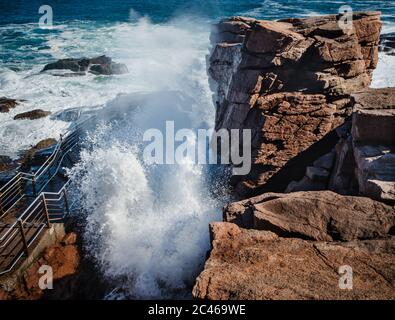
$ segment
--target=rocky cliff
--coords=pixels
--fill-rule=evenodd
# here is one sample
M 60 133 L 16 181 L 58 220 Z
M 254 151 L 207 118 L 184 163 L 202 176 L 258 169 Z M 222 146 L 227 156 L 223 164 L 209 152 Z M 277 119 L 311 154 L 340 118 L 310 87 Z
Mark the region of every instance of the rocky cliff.
M 233 223 L 219 222 L 210 225 L 213 247 L 209 260 L 206 262 L 205 269 L 198 278 L 193 290 L 193 295 L 198 298 L 205 299 L 234 299 L 239 300 L 248 299 L 395 299 L 394 238 L 368 241 L 330 242 L 303 240 L 299 238 L 290 238 L 280 237 L 273 232 L 242 229 Z M 343 289 L 339 285 L 340 276 L 339 271 L 339 266 L 351 266 L 353 272 L 352 289 Z
M 248 177 L 235 178 L 236 189 L 240 196 L 244 197 L 270 190 L 284 191 L 290 181 L 300 179 L 303 175 L 307 162 L 328 151 L 335 145 L 338 139 L 333 129 L 341 126 L 352 111 L 352 101 L 350 94 L 367 88 L 370 84 L 372 72 L 377 65 L 381 25 L 379 13 L 375 12 L 353 14 L 353 29 L 342 29 L 338 22 L 339 17 L 334 15 L 304 19 L 289 19 L 276 22 L 270 21 L 263 21 L 238 17 L 227 19 L 216 25 L 211 37 L 214 47 L 209 60 L 209 72 L 217 106 L 216 129 L 251 129 L 253 134 L 253 169 Z
M 372 73 L 376 65 L 381 25 L 379 13 L 375 12 L 354 13 L 352 30 L 339 28 L 339 16 L 325 16 L 303 19 L 290 19 L 274 22 L 237 17 L 221 21 L 215 28 L 212 35 L 214 47 L 208 63 L 217 106 L 216 129 L 253 129 L 253 169 L 247 177 L 233 177 L 236 193 L 243 200 L 229 204 L 223 210 L 223 222 L 210 224 L 212 248 L 204 269 L 197 279 L 193 291 L 194 297 L 202 299 L 394 299 L 395 295 L 395 237 L 395 131 L 395 88 L 369 89 Z
M 295 191 L 320 190 L 329 189 L 342 194 L 362 195 L 395 205 L 395 88 L 387 88 L 383 89 L 370 89 L 352 95 L 354 105 L 352 119 L 344 130 L 339 131 L 339 141 L 332 151 L 314 162 L 312 166 L 307 167 L 304 178 L 297 182 L 291 182 L 286 189 L 287 192 Z

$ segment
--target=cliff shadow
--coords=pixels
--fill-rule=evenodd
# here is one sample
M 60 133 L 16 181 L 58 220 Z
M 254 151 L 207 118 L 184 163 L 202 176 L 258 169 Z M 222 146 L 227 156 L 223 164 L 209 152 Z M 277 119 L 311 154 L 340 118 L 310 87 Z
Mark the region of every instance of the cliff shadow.
M 259 195 L 263 193 L 272 192 L 276 192 L 283 193 L 290 182 L 300 180 L 304 177 L 307 167 L 312 165 L 315 160 L 328 153 L 333 149 L 340 139 L 335 129 L 334 129 L 328 133 L 321 139 L 313 144 L 308 148 L 300 153 L 289 161 L 265 183 L 247 191 L 246 194 L 241 194 L 242 198 L 247 198 Z M 260 171 L 265 172 L 265 165 L 253 165 L 252 171 Z

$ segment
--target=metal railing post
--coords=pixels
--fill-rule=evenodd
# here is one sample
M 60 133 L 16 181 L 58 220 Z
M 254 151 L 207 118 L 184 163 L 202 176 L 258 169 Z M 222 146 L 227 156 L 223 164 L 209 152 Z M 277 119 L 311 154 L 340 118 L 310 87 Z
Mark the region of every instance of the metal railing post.
M 22 209 L 15 204 L 25 196 L 30 196 L 31 191 L 35 198 L 17 219 L 10 225 L 6 226 L 7 230 L 2 234 L 1 241 L 2 243 L 1 248 L 9 246 L 11 251 L 7 256 L 15 255 L 12 266 L 6 271 L 0 270 L 0 274 L 8 272 L 14 267 L 24 254 L 28 257 L 32 254 L 32 248 L 46 226 L 52 227 L 51 215 L 55 223 L 59 206 L 63 215 L 70 214 L 71 206 L 66 189 L 67 182 L 65 186 L 61 190 L 56 193 L 49 192 L 45 193 L 43 191 L 51 178 L 51 167 L 55 168 L 54 175 L 57 173 L 63 159 L 66 155 L 70 157 L 70 151 L 78 147 L 78 143 L 82 140 L 81 135 L 89 120 L 95 119 L 97 117 L 90 117 L 83 122 L 76 125 L 74 132 L 69 130 L 65 136 L 61 134 L 59 143 L 51 154 L 41 167 L 33 172 L 29 172 L 25 173 L 20 171 L 17 175 L 0 188 L 0 217 L 5 214 L 13 207 L 17 210 Z M 60 196 L 63 194 L 64 208 L 62 208 Z M 6 262 L 4 256 L 0 256 L 0 263 Z M 52 206 L 50 201 L 54 201 L 55 210 Z M 50 197 L 56 195 L 56 200 Z M 15 200 L 15 198 L 18 195 L 22 196 Z M 45 181 L 47 174 L 49 181 Z M 29 183 L 33 184 L 30 190 Z M 64 155 L 59 160 L 59 155 Z M 40 199 L 43 206 L 41 209 Z M 20 232 L 20 239 L 17 237 Z M 18 242 L 16 246 L 14 240 Z M 41 210 L 37 213 L 37 209 Z
M 48 227 L 49 229 L 51 226 L 51 224 L 49 216 L 48 208 L 46 202 L 45 196 L 43 192 L 42 194 L 42 198 L 44 209 L 44 214 L 45 214 Z
M 32 187 L 33 195 L 36 196 L 36 178 L 34 175 L 32 178 Z
M 0 215 L 4 213 L 5 212 L 3 208 L 3 196 L 1 192 L 0 195 Z
M 70 213 L 70 210 L 69 205 L 67 193 L 65 188 L 64 191 L 63 189 L 64 199 L 66 210 L 67 215 L 71 214 Z
M 23 188 L 22 179 L 20 179 L 18 183 L 18 192 L 21 197 L 23 194 Z
M 23 224 L 21 220 L 18 220 L 19 229 L 21 233 L 22 242 L 24 249 L 25 252 L 28 257 L 30 254 L 29 250 L 28 245 L 25 234 Z

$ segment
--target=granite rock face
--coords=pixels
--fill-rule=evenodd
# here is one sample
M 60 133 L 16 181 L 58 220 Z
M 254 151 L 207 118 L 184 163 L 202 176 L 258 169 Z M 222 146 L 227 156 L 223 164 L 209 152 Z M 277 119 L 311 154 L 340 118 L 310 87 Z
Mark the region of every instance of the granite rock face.
M 330 167 L 328 162 L 326 168 L 322 168 L 322 163 L 317 160 L 313 166 L 315 171 L 324 169 L 329 174 L 318 176 L 311 176 L 312 169 L 306 171 L 305 176 L 301 181 L 289 183 L 286 192 L 330 189 L 342 194 L 357 195 L 363 195 L 378 200 L 395 204 L 395 88 L 386 88 L 384 89 L 368 89 L 363 92 L 352 95 L 354 105 L 353 109 L 352 120 L 349 127 L 339 134 L 340 140 L 333 150 L 323 157 L 330 158 L 334 156 L 335 160 Z
M 330 191 L 312 191 L 308 192 L 296 192 L 288 194 L 279 194 L 271 193 L 231 204 L 224 209 L 224 220 L 238 224 L 242 227 L 271 231 L 282 237 L 299 237 L 305 239 L 321 241 L 345 241 L 384 238 L 392 234 L 395 227 L 395 211 L 393 207 L 365 197 L 343 196 Z
M 204 269 L 197 279 L 193 291 L 193 297 L 200 299 L 226 300 L 263 299 L 334 299 L 338 300 L 355 299 L 394 299 L 395 293 L 395 244 L 394 237 L 380 240 L 337 242 L 308 241 L 295 238 L 282 238 L 271 232 L 243 229 L 232 223 L 220 222 L 210 224 L 210 229 L 213 247 Z M 344 275 L 342 268 L 352 268 L 352 288 L 341 286 L 348 283 L 340 276 Z
M 277 22 L 249 19 L 238 17 L 227 19 L 219 23 L 214 30 L 211 38 L 214 46 L 209 62 L 209 71 L 212 87 L 216 93 L 214 99 L 217 107 L 216 120 L 216 129 L 251 129 L 253 136 L 253 167 L 249 176 L 236 178 L 236 190 L 241 197 L 251 196 L 261 186 L 267 185 L 271 190 L 284 191 L 291 178 L 303 176 L 302 163 L 317 157 L 318 147 L 314 150 L 314 146 L 325 137 L 332 140 L 332 148 L 338 140 L 330 133 L 342 124 L 352 111 L 352 101 L 350 94 L 367 88 L 370 84 L 372 72 L 377 65 L 379 40 L 381 27 L 380 14 L 376 12 L 354 13 L 352 29 L 343 29 L 339 27 L 337 15 L 300 19 L 288 19 Z M 275 174 L 288 169 L 289 177 Z
M 312 192 L 276 193 L 268 193 L 227 205 L 223 211 L 225 222 L 211 223 L 210 228 L 212 248 L 204 269 L 197 279 L 193 291 L 194 297 L 200 299 L 356 299 L 395 299 L 395 270 L 393 266 L 395 259 L 395 207 L 365 197 L 343 196 L 330 191 L 310 191 Z M 348 279 L 346 283 L 352 283 L 352 287 L 344 287 L 344 267 L 352 274 L 352 280 Z
M 355 102 L 354 111 L 352 121 L 352 134 L 353 140 L 357 143 L 375 145 L 379 144 L 386 145 L 395 145 L 395 88 L 387 88 L 383 89 L 369 89 L 353 95 Z
M 353 29 L 343 30 L 336 21 L 341 17 L 331 16 L 302 19 L 288 19 L 276 22 L 262 21 L 237 17 L 221 21 L 211 36 L 215 45 L 209 61 L 212 86 L 216 93 L 214 98 L 217 105 L 216 129 L 251 129 L 253 133 L 253 169 L 247 177 L 233 177 L 237 194 L 242 200 L 225 205 L 223 212 L 223 222 L 210 224 L 212 248 L 204 269 L 197 279 L 193 291 L 193 297 L 200 299 L 395 299 L 395 256 L 394 137 L 394 88 L 382 89 L 368 89 L 376 63 L 381 24 L 378 12 L 354 13 Z

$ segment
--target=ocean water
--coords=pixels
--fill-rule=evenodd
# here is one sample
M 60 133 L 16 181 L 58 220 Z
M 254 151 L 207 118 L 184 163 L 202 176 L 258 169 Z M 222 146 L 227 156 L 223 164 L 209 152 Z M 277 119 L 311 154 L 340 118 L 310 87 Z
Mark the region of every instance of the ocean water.
M 89 136 L 89 143 L 82 153 L 82 161 L 69 173 L 75 180 L 75 198 L 86 217 L 85 245 L 92 253 L 92 257 L 112 286 L 106 298 L 154 298 L 189 297 L 191 284 L 202 267 L 209 245 L 208 222 L 221 219 L 220 207 L 228 200 L 221 176 L 189 161 L 174 166 L 146 166 L 141 158 L 141 133 L 150 128 L 161 128 L 166 120 L 174 120 L 178 128 L 212 128 L 215 112 L 211 97 L 206 70 L 206 57 L 210 48 L 209 38 L 210 24 L 223 17 L 238 15 L 268 19 L 336 13 L 341 5 L 348 4 L 355 10 L 379 10 L 383 12 L 384 32 L 395 32 L 395 1 L 367 1 L 266 0 L 262 1 L 240 0 L 184 1 L 180 0 L 58 1 L 46 1 L 54 10 L 54 27 L 49 29 L 42 29 L 38 27 L 40 1 L 0 1 L 0 96 L 26 100 L 9 113 L 0 113 L 0 155 L 18 156 L 18 152 L 48 137 L 57 138 L 70 124 L 65 117 L 66 110 L 96 110 L 101 116 L 100 125 Z M 45 64 L 61 58 L 103 55 L 111 56 L 114 61 L 127 64 L 130 73 L 116 76 L 57 77 L 39 72 Z M 382 54 L 372 83 L 373 87 L 395 86 L 395 57 Z M 13 117 L 18 113 L 38 108 L 51 111 L 52 115 L 46 119 L 14 121 Z

